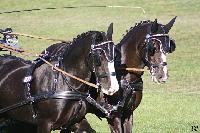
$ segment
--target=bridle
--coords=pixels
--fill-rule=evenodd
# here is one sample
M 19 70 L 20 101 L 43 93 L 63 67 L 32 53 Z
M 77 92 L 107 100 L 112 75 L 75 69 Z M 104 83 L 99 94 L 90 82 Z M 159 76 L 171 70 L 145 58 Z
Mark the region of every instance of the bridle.
M 165 62 L 154 64 L 150 63 L 149 58 L 148 60 L 149 53 L 148 48 L 151 47 L 151 46 L 153 42 L 154 41 L 158 41 L 160 45 L 161 52 L 165 54 L 168 53 L 167 50 L 164 50 L 164 46 L 162 42 L 159 38 L 162 37 L 166 38 L 165 39 L 164 43 L 169 45 L 170 48 L 170 42 L 169 35 L 167 34 L 147 34 L 145 38 L 145 45 L 146 43 L 145 52 L 145 56 L 143 57 L 143 61 L 146 67 L 147 66 L 149 68 L 155 68 L 161 66 L 166 66 L 167 64 L 167 62 Z
M 109 73 L 103 72 L 105 73 L 99 74 L 97 71 L 97 67 L 101 66 L 100 56 L 102 56 L 98 53 L 102 53 L 104 54 L 106 59 L 109 63 L 113 63 L 114 61 L 114 45 L 112 41 L 107 41 L 97 44 L 93 43 L 91 46 L 90 55 L 91 53 L 92 61 L 92 71 L 95 75 L 96 81 L 96 85 L 98 86 L 98 90 L 100 90 L 101 87 L 100 78 L 105 78 L 109 76 Z M 106 48 L 108 49 L 108 53 L 106 52 Z M 111 75 L 114 75 L 114 73 L 111 73 Z
M 171 50 L 171 41 L 174 42 L 170 39 L 168 34 L 165 34 L 166 33 L 164 27 L 165 26 L 161 26 L 163 33 L 163 34 L 153 34 L 152 35 L 151 30 L 148 32 L 144 38 L 145 39 L 140 46 L 141 46 L 138 51 L 140 52 L 136 53 L 143 62 L 144 63 L 143 67 L 147 66 L 151 72 L 151 69 L 154 69 L 160 66 L 167 66 L 167 62 L 166 61 L 159 63 L 153 64 L 155 63 L 151 63 L 148 57 L 149 57 L 149 53 L 148 49 L 151 45 L 152 47 L 153 42 L 156 41 L 160 44 L 160 51 L 164 54 L 170 53 L 174 50 Z M 123 71 L 122 74 L 120 72 L 119 76 L 122 76 L 127 74 L 127 73 L 135 75 L 136 79 L 132 79 L 130 80 L 126 79 L 126 77 L 120 80 L 122 87 L 126 89 L 123 94 L 122 99 L 118 104 L 117 106 L 123 108 L 126 100 L 127 96 L 133 92 L 138 91 L 142 91 L 143 89 L 143 82 L 141 77 L 145 69 L 133 68 L 135 67 L 128 68 L 125 66 L 127 71 Z M 128 91 L 132 90 L 131 93 Z M 153 76 L 153 73 L 150 74 Z M 121 62 L 119 61 L 118 61 L 116 62 Z M 175 47 L 174 45 L 174 49 Z M 121 63 L 120 65 L 122 65 Z M 140 54 L 141 53 L 143 54 Z M 141 73 L 138 73 L 139 72 Z M 175 43 L 174 44 L 175 45 Z
M 112 43 L 114 42 L 112 41 L 106 41 L 101 43 L 100 43 L 96 45 L 94 44 L 92 44 L 91 49 L 91 54 L 93 51 L 93 53 L 98 50 L 102 51 L 104 54 L 108 62 L 113 62 L 114 60 L 114 45 Z M 106 52 L 104 48 L 102 47 L 104 46 L 107 45 L 108 47 L 108 54 Z M 109 54 L 111 54 L 111 55 L 107 55 Z M 111 47 L 112 46 L 112 49 Z

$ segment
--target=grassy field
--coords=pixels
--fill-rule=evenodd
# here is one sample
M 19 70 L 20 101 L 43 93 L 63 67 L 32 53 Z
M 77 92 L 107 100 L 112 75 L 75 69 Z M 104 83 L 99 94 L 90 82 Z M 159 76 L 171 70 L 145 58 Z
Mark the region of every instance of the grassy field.
M 185 133 L 192 132 L 192 126 L 198 126 L 197 132 L 200 132 L 200 64 L 200 45 L 199 41 L 200 35 L 200 0 L 158 0 L 160 1 L 152 0 L 94 0 L 39 0 L 0 0 L 0 28 L 11 27 L 17 32 L 46 37 L 65 39 L 66 40 L 71 40 L 78 35 L 89 30 L 100 30 L 105 31 L 110 22 L 114 22 L 114 40 L 117 44 L 122 38 L 122 34 L 137 22 L 146 19 L 154 20 L 156 17 L 160 23 L 165 24 L 175 16 L 178 16 L 173 28 L 171 29 L 170 34 L 176 41 L 177 48 L 175 52 L 168 56 L 168 65 L 170 77 L 167 83 L 163 85 L 158 85 L 151 82 L 149 74 L 145 72 L 144 79 L 144 97 L 141 104 L 134 113 L 134 133 Z M 20 41 L 21 45 L 24 49 L 31 50 L 35 52 L 40 52 L 45 48 L 54 43 L 49 41 L 45 41 L 20 37 Z M 105 120 L 101 121 L 97 119 L 94 115 L 87 115 L 94 129 L 99 133 L 109 133 L 109 129 Z M 95 5 L 96 5 L 130 6 L 126 8 L 102 8 L 98 7 L 62 8 L 66 6 L 93 6 Z M 41 10 L 29 12 L 21 10 L 28 9 L 32 9 L 35 8 L 40 8 Z M 141 9 L 131 7 L 143 7 L 146 13 L 144 14 Z M 18 10 L 22 12 L 8 13 L 11 11 L 15 11 Z M 45 8 L 55 7 L 58 9 L 47 9 Z

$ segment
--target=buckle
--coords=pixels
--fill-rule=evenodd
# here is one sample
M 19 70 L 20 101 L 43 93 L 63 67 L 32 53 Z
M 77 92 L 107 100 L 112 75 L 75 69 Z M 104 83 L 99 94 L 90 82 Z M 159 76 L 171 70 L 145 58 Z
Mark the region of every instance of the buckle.
M 26 76 L 25 78 L 24 76 L 23 82 L 26 83 L 31 82 L 33 78 L 32 76 Z
M 53 72 L 54 71 L 58 71 L 54 68 L 55 67 L 58 68 L 60 64 L 58 63 L 57 62 L 54 66 L 54 67 L 52 67 Z

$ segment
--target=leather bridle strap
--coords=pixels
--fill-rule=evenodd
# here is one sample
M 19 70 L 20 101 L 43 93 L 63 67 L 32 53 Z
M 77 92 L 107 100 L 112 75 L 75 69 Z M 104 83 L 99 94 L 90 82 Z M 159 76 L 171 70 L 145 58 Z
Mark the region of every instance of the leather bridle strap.
M 2 109 L 0 109 L 0 114 L 4 113 L 11 110 L 15 109 L 19 107 L 21 107 L 28 104 L 32 102 L 35 102 L 33 103 L 49 99 L 62 99 L 69 100 L 67 99 L 72 100 L 78 100 L 84 98 L 85 98 L 89 95 L 77 94 L 77 92 L 70 91 L 66 91 L 55 93 L 52 91 L 51 93 L 39 94 L 41 95 L 34 96 L 25 100 L 21 101 L 21 102 L 8 106 Z
M 142 72 L 149 71 L 146 69 L 138 68 L 132 67 L 130 68 L 125 68 L 125 70 L 130 71 Z

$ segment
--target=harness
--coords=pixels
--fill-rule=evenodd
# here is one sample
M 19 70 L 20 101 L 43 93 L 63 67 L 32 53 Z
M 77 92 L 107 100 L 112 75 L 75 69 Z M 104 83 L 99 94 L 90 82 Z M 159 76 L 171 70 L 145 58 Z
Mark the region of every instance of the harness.
M 86 101 L 97 108 L 98 109 L 108 117 L 110 117 L 110 115 L 111 111 L 106 109 L 106 108 L 98 103 L 91 97 L 89 93 L 83 93 L 72 87 L 67 80 L 65 76 L 64 80 L 65 82 L 71 90 L 72 91 L 68 91 L 56 92 L 57 84 L 58 80 L 59 72 L 56 71 L 56 73 L 53 84 L 53 87 L 51 91 L 46 92 L 35 95 L 31 95 L 31 83 L 33 78 L 33 74 L 35 70 L 35 69 L 39 67 L 45 63 L 41 58 L 39 58 L 34 61 L 33 61 L 31 65 L 28 69 L 25 77 L 23 81 L 25 86 L 24 93 L 25 91 L 25 100 L 21 101 L 17 103 L 6 107 L 2 109 L 0 109 L 0 114 L 6 113 L 6 112 L 23 106 L 29 104 L 31 108 L 33 120 L 36 120 L 37 116 L 37 114 L 34 107 L 34 103 L 50 99 L 55 99 L 74 100 L 82 100 Z M 63 54 L 59 53 L 57 57 L 56 56 L 52 57 L 55 59 L 56 57 L 58 61 L 58 63 L 54 66 L 63 68 L 64 67 L 62 62 L 63 58 Z M 44 59 L 48 59 L 51 57 L 47 54 L 49 53 L 45 53 L 42 58 Z M 91 55 L 93 50 L 96 50 L 93 45 L 91 48 Z M 96 72 L 95 68 L 94 70 L 93 68 L 93 72 Z M 100 88 L 100 83 L 98 82 L 97 83 L 98 86 L 98 83 Z M 80 111 L 82 104 L 79 104 L 81 105 L 79 109 Z M 106 42 L 109 43 L 110 43 L 110 41 Z M 78 110 L 77 114 L 79 112 Z M 97 79 L 99 78 L 98 76 Z
M 33 102 L 34 103 L 45 100 L 50 99 L 62 99 L 69 100 L 67 99 L 73 100 L 77 100 L 82 99 L 88 97 L 88 94 L 80 93 L 76 93 L 79 91 L 68 91 L 56 92 L 56 88 L 58 80 L 58 75 L 59 73 L 57 71 L 54 81 L 54 83 L 52 91 L 47 92 L 32 96 L 30 90 L 31 92 L 31 85 L 33 72 L 34 72 L 36 68 L 37 68 L 43 64 L 45 63 L 40 59 L 39 58 L 35 60 L 29 68 L 27 72 L 23 82 L 24 82 L 25 87 L 24 92 L 25 92 L 25 96 L 26 100 L 20 102 L 4 108 L 2 109 L 0 109 L 0 114 L 4 113 L 8 111 L 12 110 L 25 105 L 30 104 L 30 105 L 32 108 L 33 114 L 33 118 L 35 119 L 37 115 L 34 110 L 33 106 Z M 43 57 L 46 58 L 48 57 Z

